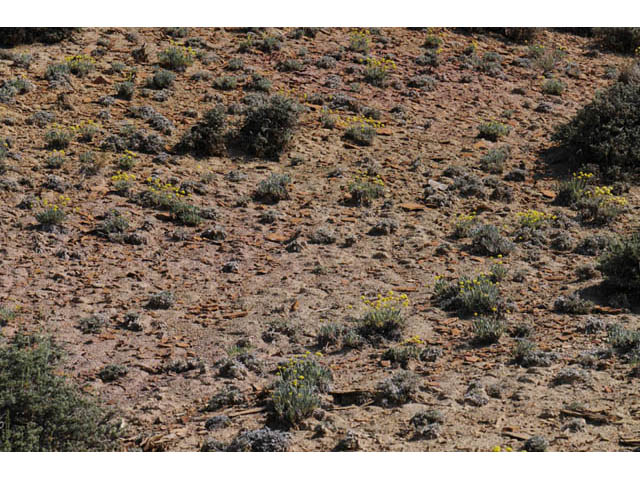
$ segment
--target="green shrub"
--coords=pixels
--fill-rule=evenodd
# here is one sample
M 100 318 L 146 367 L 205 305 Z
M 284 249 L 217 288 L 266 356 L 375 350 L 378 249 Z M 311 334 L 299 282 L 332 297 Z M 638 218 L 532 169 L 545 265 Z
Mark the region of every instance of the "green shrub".
M 68 147 L 74 135 L 72 130 L 56 124 L 54 124 L 45 134 L 46 149 L 62 150 Z
M 92 57 L 85 55 L 73 55 L 75 56 L 70 56 L 65 59 L 65 62 L 68 67 L 70 73 L 79 77 L 83 77 L 95 69 L 95 61 Z
M 554 95 L 558 96 L 562 94 L 566 86 L 563 82 L 555 79 L 547 79 L 542 85 L 542 92 L 546 94 Z
M 269 159 L 277 160 L 290 144 L 297 125 L 301 107 L 296 101 L 281 95 L 273 95 L 266 101 L 260 102 L 248 108 L 244 122 L 237 134 L 238 143 L 250 154 Z
M 514 244 L 503 236 L 498 228 L 493 225 L 487 224 L 482 224 L 472 229 L 470 233 L 472 241 L 471 246 L 472 252 L 481 255 L 493 256 L 502 255 L 508 255 L 514 248 Z
M 254 199 L 267 203 L 278 203 L 279 201 L 289 199 L 289 193 L 287 187 L 291 182 L 289 175 L 283 174 L 273 174 L 268 178 L 261 181 L 253 195 Z
M 146 83 L 147 88 L 155 89 L 159 90 L 164 89 L 171 87 L 175 79 L 175 75 L 173 72 L 163 69 L 156 71 L 152 77 L 147 78 Z
M 130 81 L 126 81 L 124 82 L 120 82 L 115 85 L 116 97 L 127 100 L 131 100 L 133 96 L 135 87 L 134 83 Z
M 473 324 L 474 339 L 472 340 L 478 345 L 489 345 L 498 342 L 505 330 L 505 324 L 501 319 L 494 317 L 481 317 L 474 319 Z
M 625 53 L 634 53 L 640 45 L 640 28 L 634 27 L 608 27 L 606 28 L 593 28 L 593 35 L 598 42 L 605 48 L 616 52 Z
M 364 74 L 364 80 L 372 85 L 380 87 L 384 87 L 388 80 L 391 71 L 395 70 L 396 68 L 395 62 L 391 60 L 368 57 L 366 60 L 366 66 Z
M 62 351 L 48 339 L 39 336 L 18 333 L 10 340 L 0 344 L 0 419 L 0 450 L 36 452 L 53 451 L 106 451 L 116 449 L 116 429 L 109 422 L 110 416 L 92 399 L 83 395 L 61 375 L 55 373 L 62 357 Z
M 608 247 L 598 261 L 597 269 L 602 273 L 606 283 L 618 290 L 638 293 L 640 290 L 640 235 L 637 233 L 625 238 L 612 239 Z
M 266 77 L 257 73 L 253 73 L 250 80 L 242 87 L 246 90 L 254 91 L 269 92 L 272 87 L 272 82 Z
M 332 378 L 330 370 L 318 364 L 308 353 L 292 358 L 285 364 L 278 367 L 278 379 L 273 387 L 272 400 L 273 408 L 279 419 L 291 425 L 295 425 L 308 416 L 321 404 L 319 394 L 328 391 Z
M 186 153 L 191 152 L 200 157 L 207 157 L 215 155 L 224 155 L 226 148 L 226 138 L 225 133 L 226 123 L 226 115 L 224 106 L 219 105 L 205 113 L 202 120 L 195 125 L 186 133 L 175 147 L 176 152 L 181 153 Z
M 497 283 L 488 276 L 482 274 L 474 278 L 462 277 L 458 280 L 449 282 L 441 277 L 437 277 L 432 298 L 439 307 L 447 311 L 455 311 L 461 315 L 490 315 L 498 317 L 504 313 L 505 305 Z
M 640 108 L 640 84 L 633 83 L 627 84 L 618 82 L 605 91 L 597 94 L 592 102 L 580 110 L 569 123 L 557 127 L 552 139 L 565 148 L 572 160 L 579 164 L 593 163 L 599 165 L 602 171 L 606 172 L 614 167 L 619 167 L 629 170 L 637 170 L 640 165 L 640 117 L 636 114 Z
M 442 38 L 436 35 L 430 34 L 425 39 L 425 41 L 423 45 L 423 48 L 432 49 L 437 49 L 441 46 L 443 42 Z
M 359 206 L 367 206 L 371 205 L 371 201 L 376 198 L 381 197 L 384 193 L 384 182 L 379 177 L 373 178 L 366 175 L 357 176 L 354 181 L 350 182 L 348 186 L 349 192 L 351 196 L 351 202 Z
M 361 122 L 354 123 L 347 128 L 344 134 L 344 138 L 353 142 L 358 145 L 364 146 L 368 146 L 372 145 L 376 137 L 377 133 L 375 128 L 367 123 Z
M 158 61 L 161 66 L 170 70 L 181 72 L 184 71 L 193 64 L 195 53 L 191 47 L 172 45 L 158 54 Z
M 640 349 L 640 331 L 629 330 L 617 324 L 607 326 L 607 341 L 616 352 L 620 354 L 624 354 L 636 350 Z
M 61 28 L 5 27 L 0 28 L 0 46 L 7 47 L 11 47 L 22 44 L 27 44 L 35 42 L 41 42 L 47 44 L 51 44 L 59 42 L 72 37 L 78 29 L 69 27 Z
M 233 76 L 225 75 L 214 79 L 213 83 L 213 87 L 217 89 L 226 91 L 235 89 L 237 85 L 237 77 Z
M 510 147 L 507 145 L 489 150 L 480 160 L 480 166 L 483 171 L 494 174 L 499 174 L 503 172 L 505 163 L 508 159 L 510 155 Z
M 370 34 L 368 30 L 357 30 L 352 32 L 350 36 L 349 50 L 367 55 L 369 53 L 370 45 Z
M 406 322 L 404 315 L 403 308 L 408 307 L 408 300 L 406 295 L 395 296 L 394 292 L 390 291 L 386 296 L 379 295 L 375 301 L 363 300 L 368 309 L 359 321 L 359 326 L 358 331 L 361 336 L 370 340 L 376 341 L 382 338 L 390 340 L 398 340 Z
M 36 214 L 36 219 L 42 227 L 46 227 L 57 226 L 62 224 L 66 218 L 66 213 L 55 205 L 48 207 L 41 211 Z
M 509 134 L 511 127 L 508 126 L 499 122 L 493 121 L 481 124 L 478 128 L 479 132 L 478 137 L 487 139 L 491 141 L 496 141 L 500 138 Z

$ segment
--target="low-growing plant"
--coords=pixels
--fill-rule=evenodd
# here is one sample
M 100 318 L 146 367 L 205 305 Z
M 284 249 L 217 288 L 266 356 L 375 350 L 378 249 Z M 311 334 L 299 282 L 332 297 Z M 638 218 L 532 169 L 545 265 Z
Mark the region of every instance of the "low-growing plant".
M 95 69 L 95 61 L 92 57 L 85 55 L 76 55 L 70 56 L 65 58 L 65 63 L 67 66 L 70 73 L 79 77 L 83 77 L 90 72 Z
M 271 176 L 266 179 L 261 181 L 258 186 L 253 195 L 254 199 L 267 203 L 275 204 L 282 200 L 286 200 L 290 198 L 289 195 L 288 186 L 291 182 L 290 176 L 286 174 L 274 174 L 269 175 Z
M 46 148 L 52 150 L 63 150 L 67 148 L 74 137 L 74 130 L 70 127 L 66 127 L 54 123 L 50 129 L 45 134 Z
M 46 199 L 42 200 L 43 209 L 36 213 L 35 217 L 41 227 L 46 228 L 62 225 L 66 219 L 67 215 L 64 209 L 69 205 L 70 198 L 63 195 L 60 195 L 58 203 L 51 203 Z
M 369 52 L 371 40 L 370 37 L 370 31 L 364 29 L 352 31 L 350 37 L 349 50 L 360 53 L 367 55 Z
M 470 231 L 471 241 L 471 250 L 475 253 L 481 255 L 493 256 L 502 255 L 508 255 L 514 248 L 514 244 L 502 235 L 496 226 L 489 224 L 481 224 Z
M 161 66 L 167 69 L 180 72 L 184 71 L 194 63 L 195 51 L 190 47 L 178 45 L 171 41 L 172 45 L 158 54 L 158 61 Z
M 136 153 L 125 150 L 124 154 L 118 158 L 118 166 L 121 172 L 123 170 L 126 171 L 130 170 L 136 165 L 138 156 Z
M 172 86 L 176 76 L 173 72 L 164 69 L 160 69 L 153 74 L 153 76 L 147 78 L 146 83 L 147 88 L 159 90 L 169 88 Z
M 607 327 L 607 341 L 612 348 L 619 354 L 625 354 L 629 352 L 640 350 L 640 331 L 636 330 L 629 330 L 618 324 L 612 324 Z
M 130 81 L 125 81 L 116 84 L 115 87 L 116 96 L 121 99 L 130 100 L 133 98 L 135 88 L 135 84 Z
M 261 74 L 257 73 L 253 73 L 249 81 L 247 81 L 243 87 L 246 90 L 252 91 L 267 92 L 267 93 L 271 90 L 272 86 L 272 82 L 265 76 Z
M 355 178 L 349 183 L 348 188 L 353 203 L 357 205 L 370 206 L 373 199 L 380 197 L 384 194 L 384 182 L 379 175 L 373 176 L 370 175 L 366 172 L 358 172 Z
M 598 261 L 597 269 L 602 273 L 606 283 L 617 290 L 625 291 L 635 293 L 640 292 L 640 235 L 636 233 L 626 237 L 612 239 L 607 248 Z
M 380 59 L 371 57 L 367 57 L 364 75 L 364 80 L 372 85 L 380 87 L 385 87 L 391 72 L 396 69 L 396 65 L 394 61 L 381 58 Z
M 375 128 L 367 123 L 361 122 L 356 123 L 352 123 L 346 130 L 344 134 L 344 138 L 353 142 L 358 145 L 364 146 L 368 146 L 372 145 L 376 137 L 377 133 Z
M 475 227 L 478 221 L 476 212 L 473 212 L 469 214 L 460 214 L 456 217 L 456 221 L 454 227 L 453 236 L 459 239 L 468 237 L 473 228 Z
M 50 154 L 45 161 L 45 167 L 51 169 L 60 169 L 66 161 L 66 156 L 64 150 L 53 150 Z
M 497 342 L 503 334 L 505 330 L 505 325 L 502 319 L 494 317 L 486 317 L 482 316 L 474 319 L 473 324 L 473 329 L 474 335 L 473 342 L 479 345 L 489 345 Z
M 494 174 L 499 174 L 503 172 L 505 164 L 509 157 L 510 153 L 510 149 L 508 145 L 507 145 L 489 150 L 480 160 L 480 166 L 483 171 Z
M 379 403 L 384 406 L 402 405 L 413 399 L 418 390 L 418 376 L 412 372 L 403 370 L 392 376 L 380 382 L 376 387 L 376 398 Z
M 376 299 L 372 301 L 363 296 L 362 301 L 366 307 L 366 311 L 359 321 L 359 332 L 362 337 L 375 341 L 381 337 L 390 340 L 395 340 L 399 338 L 405 323 L 405 319 L 403 309 L 407 308 L 410 303 L 406 294 L 396 295 L 393 291 L 389 291 L 386 296 L 379 294 Z
M 203 119 L 190 129 L 182 138 L 175 148 L 178 153 L 185 153 L 190 152 L 202 157 L 208 157 L 214 155 L 222 155 L 226 150 L 226 138 L 225 133 L 226 123 L 226 114 L 223 106 L 219 105 L 214 108 L 209 110 L 204 114 Z
M 489 275 L 481 274 L 475 278 L 462 277 L 454 281 L 447 281 L 441 276 L 437 276 L 432 299 L 442 309 L 449 311 L 455 311 L 461 315 L 468 316 L 491 315 L 499 318 L 504 314 L 505 304 L 499 289 L 499 283 L 492 281 Z
M 136 179 L 136 175 L 126 173 L 126 172 L 119 171 L 111 177 L 111 181 L 113 186 L 114 191 L 120 194 L 127 194 L 130 190 L 134 183 Z
M 503 137 L 509 134 L 511 127 L 502 123 L 494 121 L 483 123 L 478 127 L 479 133 L 478 137 L 487 139 L 494 142 Z
M 576 293 L 566 296 L 561 296 L 557 298 L 554 304 L 554 310 L 560 313 L 577 314 L 581 315 L 590 313 L 593 307 L 593 302 L 580 298 Z
M 565 83 L 559 80 L 553 79 L 548 79 L 543 83 L 541 88 L 543 93 L 551 95 L 555 95 L 558 96 L 562 94 L 566 87 Z
M 294 426 L 309 415 L 321 404 L 319 394 L 328 391 L 332 378 L 330 370 L 319 364 L 308 352 L 303 355 L 291 358 L 287 363 L 278 367 L 278 379 L 274 384 L 271 398 L 274 410 L 280 420 Z
M 235 89 L 237 85 L 237 77 L 228 75 L 224 75 L 214 79 L 213 83 L 213 87 L 217 89 L 226 91 Z
M 521 227 L 525 227 L 533 229 L 537 229 L 542 228 L 542 226 L 548 223 L 557 219 L 557 216 L 550 214 L 531 209 L 524 212 L 517 212 L 516 216 Z

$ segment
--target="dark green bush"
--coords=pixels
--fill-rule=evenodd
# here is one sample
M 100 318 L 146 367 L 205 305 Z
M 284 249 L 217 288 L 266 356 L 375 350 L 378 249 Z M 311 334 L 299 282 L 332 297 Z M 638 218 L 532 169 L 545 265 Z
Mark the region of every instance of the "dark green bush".
M 266 101 L 258 102 L 247 109 L 245 120 L 237 135 L 238 145 L 242 146 L 250 154 L 269 159 L 278 160 L 280 156 L 288 147 L 292 139 L 294 130 L 297 125 L 301 107 L 296 101 L 281 95 L 273 95 Z
M 48 339 L 35 335 L 18 333 L 10 340 L 0 344 L 0 436 L 0 450 L 40 452 L 47 451 L 100 451 L 113 450 L 117 447 L 115 429 L 109 422 L 109 415 L 92 399 L 83 395 L 61 375 L 55 373 L 63 352 Z
M 598 263 L 597 268 L 603 275 L 606 283 L 619 290 L 634 292 L 640 292 L 640 235 L 636 233 L 629 237 L 620 239 L 613 239 L 604 253 L 600 258 Z
M 195 125 L 186 133 L 175 147 L 176 153 L 186 153 L 191 152 L 200 157 L 206 157 L 224 154 L 226 148 L 225 143 L 226 139 L 225 135 L 226 117 L 224 106 L 219 105 L 205 113 L 203 119 Z
M 41 28 L 19 27 L 4 27 L 0 29 L 0 46 L 7 47 L 11 47 L 22 44 L 27 44 L 35 42 L 41 42 L 47 44 L 56 43 L 72 37 L 77 28 Z
M 579 164 L 593 163 L 599 165 L 603 172 L 619 167 L 630 170 L 637 170 L 640 165 L 640 117 L 638 113 L 640 106 L 640 84 L 636 83 L 627 84 L 618 82 L 605 91 L 597 94 L 592 102 L 580 110 L 570 122 L 557 127 L 552 138 L 567 150 L 571 159 Z
M 611 27 L 607 28 L 593 28 L 593 34 L 597 41 L 605 48 L 616 52 L 625 53 L 634 53 L 635 49 L 640 46 L 640 28 L 634 27 Z

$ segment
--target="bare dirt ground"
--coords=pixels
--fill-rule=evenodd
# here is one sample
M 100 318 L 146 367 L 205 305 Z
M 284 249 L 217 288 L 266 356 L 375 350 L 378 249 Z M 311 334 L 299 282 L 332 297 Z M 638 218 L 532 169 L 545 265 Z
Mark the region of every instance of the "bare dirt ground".
M 581 240 L 596 233 L 625 233 L 637 222 L 638 188 L 625 192 L 628 210 L 605 228 L 582 226 L 571 209 L 553 206 L 556 180 L 572 172 L 561 162 L 550 165 L 545 155 L 554 126 L 567 121 L 601 89 L 612 83 L 611 72 L 628 62 L 628 57 L 595 51 L 592 40 L 556 31 L 541 31 L 534 44 L 565 51 L 552 73 L 567 86 L 560 96 L 542 93 L 542 71 L 530 57 L 531 48 L 492 34 L 467 35 L 455 30 L 381 29 L 370 34 L 371 55 L 396 62 L 386 88 L 363 82 L 361 66 L 350 49 L 351 29 L 320 29 L 314 37 L 292 38 L 292 29 L 266 29 L 269 35 L 282 36 L 282 47 L 268 54 L 255 48 L 237 52 L 247 33 L 233 29 L 191 29 L 174 39 L 164 29 L 86 29 L 61 43 L 25 45 L 10 49 L 35 57 L 28 70 L 0 60 L 0 79 L 24 75 L 36 88 L 0 106 L 0 137 L 12 138 L 1 190 L 0 304 L 20 312 L 1 329 L 6 337 L 20 328 L 50 333 L 68 352 L 64 375 L 118 410 L 125 421 L 123 449 L 194 451 L 211 438 L 227 444 L 244 429 L 282 428 L 269 415 L 269 397 L 278 364 L 306 351 L 323 353 L 317 360 L 332 371 L 333 383 L 316 413 L 291 430 L 290 451 L 329 451 L 351 431 L 361 451 L 487 451 L 497 446 L 519 449 L 530 436 L 542 435 L 554 451 L 622 451 L 636 448 L 640 431 L 638 380 L 629 375 L 632 367 L 616 359 L 583 354 L 607 347 L 605 330 L 590 333 L 583 328 L 589 319 L 638 328 L 637 310 L 611 307 L 598 293 L 599 277 L 581 281 L 575 268 L 595 264 L 595 257 L 574 252 Z M 149 105 L 173 123 L 170 134 L 164 133 L 167 151 L 210 108 L 220 102 L 229 107 L 248 94 L 242 87 L 253 68 L 272 81 L 271 93 L 283 92 L 306 105 L 289 150 L 277 162 L 233 154 L 200 159 L 190 156 L 137 153 L 132 191 L 142 191 L 149 176 L 191 187 L 191 202 L 217 213 L 197 227 L 175 225 L 167 215 L 112 192 L 120 154 L 102 150 L 101 142 L 125 121 L 152 132 L 146 121 L 129 115 L 129 107 Z M 508 272 L 499 289 L 513 307 L 506 317 L 507 329 L 496 344 L 474 346 L 472 320 L 441 311 L 432 300 L 434 277 L 454 278 L 486 272 L 497 259 L 471 254 L 468 240 L 451 237 L 458 215 L 475 211 L 483 222 L 501 225 L 508 237 L 518 223 L 517 213 L 531 209 L 552 213 L 566 220 L 557 230 L 568 235 L 569 248 L 519 243 L 502 261 Z M 352 348 L 318 347 L 316 337 L 321 326 L 331 322 L 350 324 L 366 310 L 360 297 L 373 298 L 390 290 L 408 295 L 402 339 Z M 421 344 L 442 350 L 434 361 L 411 359 L 404 367 L 418 375 L 419 387 L 408 403 L 391 407 L 361 399 L 403 368 L 381 357 L 388 348 L 416 336 Z M 322 106 L 340 94 L 380 114 L 378 134 L 372 146 L 357 146 L 343 139 L 344 123 L 331 130 L 321 124 Z M 72 141 L 61 169 L 46 169 L 45 133 L 51 125 L 38 126 L 29 119 L 40 110 L 53 113 L 56 123 L 69 126 L 93 119 L 101 130 L 90 142 Z M 185 72 L 179 72 L 165 100 L 144 89 L 144 80 L 153 75 L 159 51 L 193 38 L 199 57 Z M 531 338 L 542 351 L 555 353 L 551 365 L 526 368 L 513 364 L 514 328 L 522 324 L 531 325 Z M 17 207 L 23 200 L 35 197 L 55 202 L 61 193 L 70 198 L 63 229 L 39 230 L 33 209 Z M 44 77 L 46 67 L 69 56 L 94 53 L 96 69 L 54 89 Z M 93 233 L 105 214 L 112 207 L 121 211 L 144 242 L 138 245 L 112 242 Z M 384 181 L 384 195 L 365 207 L 349 204 L 349 185 L 360 171 L 369 169 Z M 290 198 L 269 206 L 251 199 L 254 189 L 273 172 L 291 175 Z M 556 298 L 579 290 L 596 303 L 590 315 L 560 314 L 553 309 Z M 445 418 L 434 438 L 415 436 L 411 416 L 425 409 L 438 409 Z M 487 174 L 479 167 L 482 156 L 499 145 L 509 145 L 511 153 L 502 174 Z M 464 65 L 464 50 L 475 42 L 478 58 L 491 51 L 500 55 L 494 74 Z M 105 106 L 98 99 L 112 95 L 130 67 L 136 67 L 134 97 Z M 437 67 L 416 64 L 428 34 L 442 38 Z M 486 181 L 477 195 L 464 196 L 450 187 L 464 171 Z M 202 411 L 212 397 L 230 386 L 243 393 L 240 401 L 211 412 Z M 478 126 L 493 119 L 512 128 L 498 143 L 478 138 Z M 224 376 L 217 363 L 247 350 L 256 364 Z M 96 175 L 83 174 L 79 157 L 91 150 L 105 163 Z M 176 301 L 167 309 L 146 308 L 151 294 L 170 290 Z M 441 207 L 425 201 L 423 191 L 430 180 L 449 199 Z M 125 366 L 128 373 L 114 381 L 102 381 L 97 374 L 110 363 Z M 77 324 L 95 314 L 107 322 L 99 333 L 83 333 Z M 491 199 L 492 181 L 502 182 L 514 191 L 511 200 Z M 232 90 L 214 89 L 212 80 L 223 75 L 240 77 Z M 335 243 L 317 244 L 310 240 L 320 227 L 334 233 Z M 204 425 L 211 416 L 227 414 L 231 422 L 210 432 Z M 129 312 L 139 313 L 140 332 L 120 327 Z M 303 70 L 287 72 L 275 67 L 286 58 L 302 61 Z M 337 63 L 326 70 L 315 65 L 319 58 L 339 53 Z M 557 382 L 557 373 L 569 366 L 579 373 L 567 383 Z M 407 86 L 418 74 L 428 75 L 431 88 Z M 214 241 L 201 234 L 217 225 L 227 234 Z M 374 236 L 368 232 L 385 218 L 394 227 Z M 337 118 L 347 121 L 356 112 L 334 106 Z M 145 44 L 148 58 L 135 61 L 131 52 Z M 230 59 L 243 59 L 243 71 L 227 71 Z M 273 223 L 260 222 L 268 209 L 279 213 Z M 112 62 L 125 63 L 124 74 L 111 69 Z M 297 248 L 285 248 L 297 233 Z M 577 73 L 566 74 L 569 62 Z

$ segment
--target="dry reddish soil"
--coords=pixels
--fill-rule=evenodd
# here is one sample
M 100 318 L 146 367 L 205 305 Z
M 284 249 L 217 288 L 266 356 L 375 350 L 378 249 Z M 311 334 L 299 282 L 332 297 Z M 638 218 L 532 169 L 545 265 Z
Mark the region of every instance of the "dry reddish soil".
M 572 173 L 564 163 L 546 161 L 554 126 L 566 121 L 612 81 L 611 71 L 628 63 L 629 57 L 596 51 L 590 39 L 555 31 L 541 31 L 534 43 L 566 51 L 552 73 L 567 86 L 560 97 L 542 93 L 542 69 L 517 61 L 528 56 L 529 47 L 492 34 L 467 35 L 452 29 L 433 29 L 443 41 L 436 68 L 416 64 L 429 31 L 391 28 L 370 34 L 372 56 L 392 55 L 396 65 L 385 88 L 368 85 L 350 47 L 351 29 L 321 28 L 315 38 L 291 38 L 292 29 L 267 29 L 267 34 L 282 35 L 282 49 L 267 54 L 255 48 L 237 52 L 247 33 L 234 29 L 189 28 L 185 37 L 173 39 L 162 29 L 87 28 L 63 43 L 23 45 L 3 52 L 27 52 L 35 57 L 28 70 L 0 60 L 0 79 L 25 76 L 36 88 L 0 106 L 1 136 L 13 139 L 2 180 L 0 304 L 20 312 L 1 329 L 7 337 L 20 328 L 49 333 L 68 352 L 63 373 L 87 392 L 119 410 L 123 420 L 123 449 L 194 451 L 211 438 L 227 444 L 243 429 L 284 428 L 270 417 L 269 396 L 279 363 L 309 350 L 334 374 L 330 392 L 322 395 L 321 409 L 290 431 L 292 451 L 330 451 L 351 430 L 361 451 L 487 451 L 497 446 L 519 449 L 530 436 L 542 435 L 553 451 L 614 451 L 634 449 L 640 441 L 640 403 L 631 366 L 614 357 L 579 362 L 579 355 L 607 347 L 605 330 L 589 333 L 582 328 L 589 318 L 638 328 L 637 310 L 611 307 L 599 294 L 600 277 L 580 281 L 575 269 L 597 260 L 573 251 L 582 239 L 595 233 L 624 233 L 637 221 L 638 187 L 627 192 L 628 210 L 606 227 L 581 226 L 570 208 L 553 206 L 557 180 Z M 143 207 L 113 192 L 111 179 L 121 154 L 101 150 L 100 143 L 125 120 L 152 133 L 145 121 L 128 115 L 130 106 L 150 105 L 175 125 L 170 134 L 161 134 L 168 149 L 217 102 L 230 106 L 245 97 L 242 78 L 231 91 L 215 90 L 212 80 L 221 75 L 248 76 L 252 69 L 272 80 L 272 94 L 281 91 L 306 105 L 288 151 L 277 162 L 236 154 L 206 158 L 171 154 L 164 163 L 154 154 L 138 153 L 132 192 L 143 192 L 147 176 L 175 182 L 202 182 L 189 201 L 218 213 L 197 227 L 175 225 L 166 213 Z M 458 215 L 477 211 L 479 220 L 501 226 L 508 238 L 518 223 L 517 213 L 531 209 L 556 214 L 565 222 L 549 231 L 569 233 L 570 248 L 560 252 L 549 242 L 538 245 L 521 242 L 502 261 L 508 272 L 499 289 L 512 306 L 506 317 L 507 330 L 496 344 L 474 346 L 472 320 L 440 310 L 432 300 L 435 275 L 452 279 L 488 271 L 495 259 L 470 253 L 468 240 L 451 237 Z M 367 311 L 360 297 L 372 299 L 391 290 L 408 295 L 402 339 L 359 348 L 317 347 L 316 335 L 323 323 L 353 323 Z M 458 178 L 442 175 L 448 167 L 459 167 L 483 180 L 491 175 L 479 169 L 481 156 L 500 144 L 512 148 L 503 173 L 492 177 L 514 189 L 511 201 L 491 200 L 488 185 L 479 196 L 464 197 L 449 188 L 450 203 L 439 207 L 423 200 L 427 182 L 446 189 Z M 415 336 L 423 346 L 439 347 L 443 354 L 433 361 L 410 360 L 404 367 L 418 375 L 418 388 L 409 402 L 395 407 L 363 400 L 380 382 L 403 369 L 381 357 L 387 349 Z M 357 146 L 342 138 L 351 111 L 337 110 L 338 124 L 333 130 L 321 125 L 322 106 L 309 103 L 314 93 L 326 100 L 339 93 L 352 97 L 360 106 L 378 109 L 381 123 L 373 146 Z M 71 141 L 61 170 L 46 169 L 45 127 L 27 122 L 38 111 L 52 112 L 59 124 L 72 125 L 93 119 L 102 129 L 91 142 Z M 184 72 L 178 73 L 165 101 L 154 100 L 155 91 L 144 92 L 144 80 L 155 72 L 157 53 L 188 38 L 202 39 L 193 49 L 203 54 Z M 512 363 L 515 325 L 531 325 L 531 338 L 542 351 L 556 353 L 550 366 L 525 368 Z M 95 70 L 56 88 L 43 77 L 47 66 L 70 56 L 95 52 Z M 24 198 L 35 197 L 55 202 L 61 191 L 70 199 L 63 228 L 42 231 L 34 217 L 39 209 L 17 208 Z M 111 241 L 93 233 L 106 211 L 117 207 L 144 241 L 140 246 Z M 349 204 L 349 185 L 360 171 L 370 169 L 384 181 L 384 195 L 365 207 Z M 252 192 L 273 172 L 291 175 L 290 198 L 270 206 L 251 199 Z M 134 98 L 104 106 L 99 103 L 126 75 L 112 71 L 113 61 L 137 68 Z M 424 409 L 438 409 L 445 418 L 435 439 L 415 436 L 409 419 Z M 474 42 L 478 57 L 490 51 L 500 55 L 500 71 L 494 76 L 461 65 L 462 52 Z M 557 297 L 579 291 L 596 303 L 590 315 L 558 314 L 553 308 Z M 240 369 L 236 378 L 223 378 L 216 364 L 245 348 L 254 356 L 260 368 Z M 245 394 L 242 402 L 211 412 L 202 411 L 213 395 L 232 385 Z M 492 119 L 510 125 L 511 132 L 497 142 L 478 138 L 479 125 Z M 96 175 L 83 174 L 78 156 L 91 149 L 104 164 Z M 151 294 L 172 291 L 176 302 L 167 310 L 146 308 Z M 101 314 L 107 323 L 100 333 L 81 333 L 79 320 Z M 109 363 L 128 367 L 127 375 L 105 383 L 96 374 Z M 335 233 L 335 244 L 315 244 L 309 239 L 321 226 Z M 281 72 L 275 67 L 286 58 L 298 58 L 305 66 L 300 72 Z M 581 373 L 574 383 L 555 384 L 556 374 L 569 366 Z M 231 418 L 230 425 L 208 432 L 205 420 L 223 413 Z M 316 67 L 317 59 L 344 49 L 341 58 L 329 70 Z M 119 328 L 128 312 L 139 313 L 142 331 Z M 407 86 L 407 82 L 420 73 L 433 78 L 433 89 Z M 380 236 L 368 232 L 383 219 L 394 220 L 397 228 Z M 227 233 L 223 240 L 210 240 L 200 234 L 219 224 Z M 244 60 L 244 72 L 224 70 L 233 57 Z M 260 223 L 261 214 L 270 209 L 280 212 L 273 224 Z M 146 43 L 147 60 L 135 61 L 131 52 Z M 524 170 L 523 182 L 503 179 L 513 169 Z M 187 367 L 181 374 L 164 368 L 177 360 Z M 481 401 L 465 394 L 474 381 Z M 571 61 L 580 71 L 570 77 L 564 68 Z M 287 240 L 296 235 L 298 249 L 286 249 Z M 232 126 L 240 123 L 243 115 L 231 115 Z

